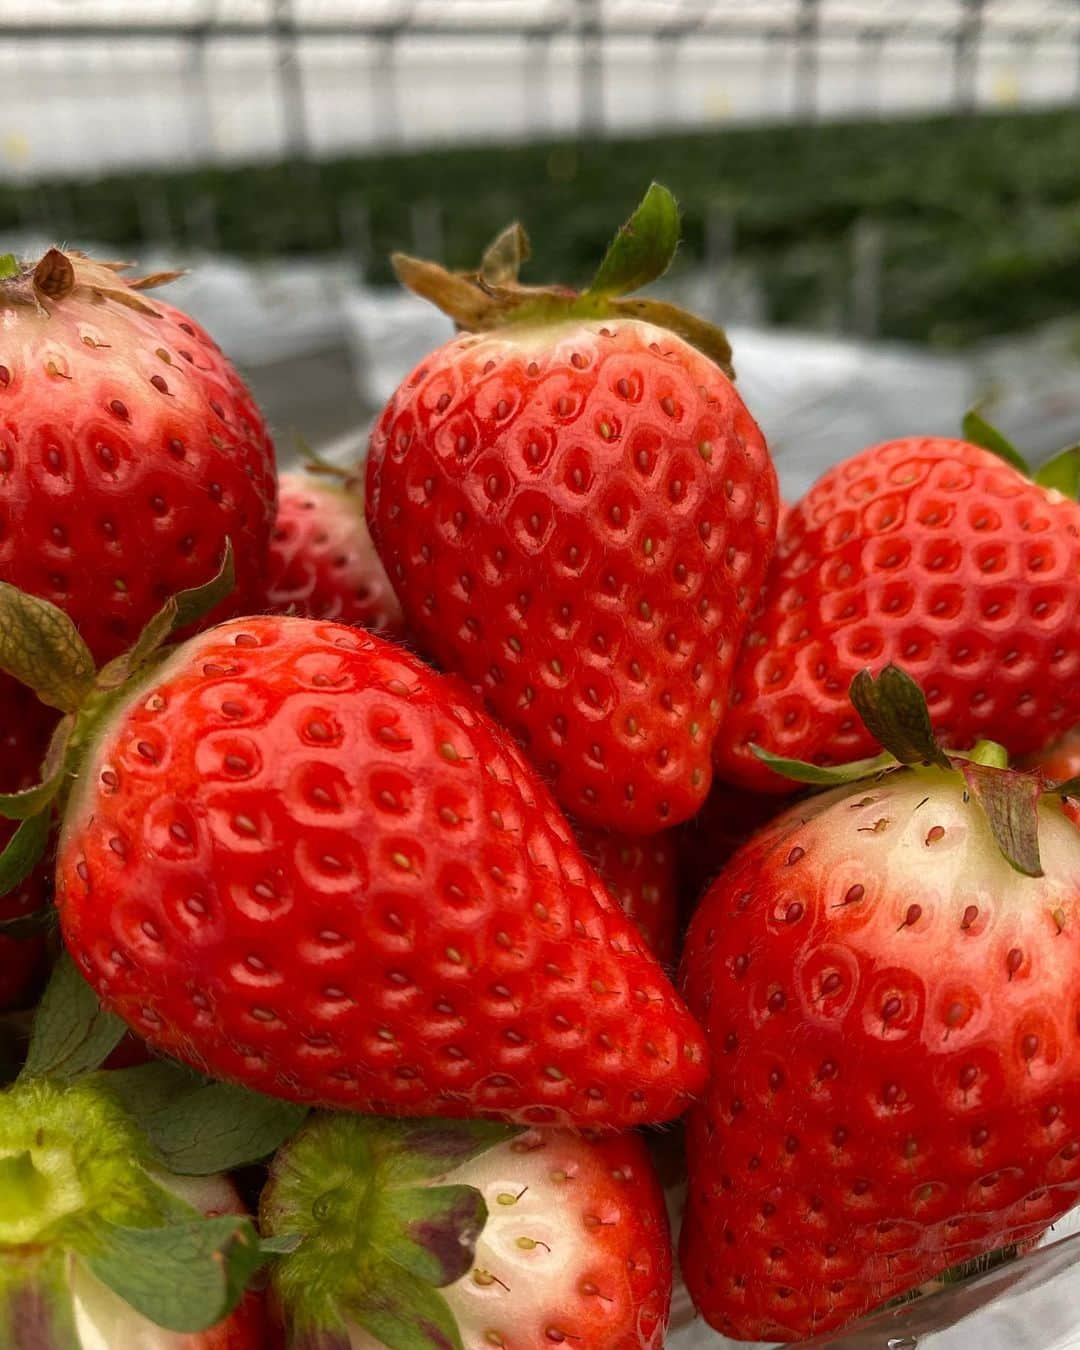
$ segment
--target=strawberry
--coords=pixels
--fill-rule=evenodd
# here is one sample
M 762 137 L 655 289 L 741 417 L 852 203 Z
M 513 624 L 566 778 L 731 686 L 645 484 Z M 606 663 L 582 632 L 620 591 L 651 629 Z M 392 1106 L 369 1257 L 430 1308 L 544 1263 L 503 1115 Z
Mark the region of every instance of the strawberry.
M 177 1299 L 167 1280 L 201 1278 L 211 1285 L 228 1249 L 206 1252 L 204 1268 L 192 1267 L 205 1216 L 224 1231 L 237 1230 L 238 1240 L 254 1241 L 250 1223 L 225 1222 L 244 1213 L 235 1190 L 226 1177 L 177 1175 L 162 1169 L 145 1136 L 99 1076 L 68 1086 L 46 1079 L 24 1082 L 0 1096 L 0 1179 L 5 1203 L 0 1208 L 0 1344 L 12 1350 L 61 1345 L 76 1350 L 263 1350 L 273 1342 L 261 1295 L 251 1294 L 239 1302 L 242 1281 L 233 1293 L 223 1288 L 204 1308 L 191 1306 L 189 1288 Z M 151 1263 L 163 1267 L 165 1290 L 155 1289 Z M 159 1308 L 167 1320 L 162 1326 L 146 1310 Z M 179 1272 L 168 1264 L 174 1252 L 181 1253 Z
M 1076 727 L 1059 741 L 1040 753 L 1028 757 L 1026 764 L 1028 768 L 1037 769 L 1053 781 L 1062 781 L 1080 777 L 1080 727 Z M 1065 799 L 1064 806 L 1067 815 L 1080 826 L 1080 789 L 1077 794 Z
M 686 1280 L 699 1310 L 723 1334 L 754 1340 L 795 1339 L 828 1332 L 957 1263 L 1036 1236 L 1080 1199 L 1080 955 L 1080 848 L 1075 831 L 1036 777 L 992 766 L 999 748 L 982 746 L 973 759 L 946 756 L 934 741 L 918 688 L 890 666 L 875 684 L 866 673 L 853 684 L 852 699 L 908 767 L 883 768 L 873 780 L 849 782 L 791 808 L 739 851 L 706 894 L 687 935 L 682 972 L 685 997 L 703 1021 L 717 1064 L 708 1095 L 688 1120 L 689 1196 L 682 1255 Z M 806 765 L 804 778 L 829 778 Z
M 664 1198 L 641 1139 L 629 1134 L 593 1142 L 565 1129 L 526 1130 L 433 1120 L 414 1124 L 340 1116 L 315 1118 L 277 1154 L 261 1204 L 263 1230 L 273 1235 L 300 1235 L 303 1241 L 273 1271 L 273 1289 L 297 1344 L 359 1350 L 385 1345 L 457 1346 L 462 1350 L 533 1350 L 564 1344 L 578 1350 L 661 1350 L 671 1297 L 672 1263 Z
M 0 264 L 0 579 L 54 602 L 72 618 L 97 661 L 106 661 L 128 647 L 164 599 L 178 590 L 209 579 L 219 567 L 225 537 L 231 538 L 237 561 L 238 586 L 216 617 L 247 611 L 257 596 L 273 514 L 275 487 L 273 445 L 251 396 L 213 341 L 191 318 L 144 292 L 173 274 L 125 281 L 115 266 L 51 248 L 36 266 L 19 269 L 11 257 Z M 10 687 L 5 681 L 0 703 L 3 709 Z
M 103 1002 L 155 1049 L 253 1088 L 295 1100 L 396 1114 L 505 1115 L 615 1126 L 673 1117 L 704 1083 L 701 1035 L 637 933 L 583 859 L 562 816 L 512 743 L 477 707 L 469 692 L 382 639 L 343 625 L 273 616 L 235 620 L 194 638 L 163 659 L 152 648 L 168 631 L 157 618 L 125 664 L 133 684 L 116 688 L 116 662 L 87 686 L 78 634 L 51 605 L 0 589 L 0 621 L 25 634 L 15 653 L 34 652 L 33 633 L 63 636 L 64 648 L 43 672 L 11 662 L 9 672 L 50 682 L 51 697 L 70 708 L 74 727 L 60 767 L 31 799 L 0 799 L 0 807 L 40 821 L 43 802 L 68 793 L 57 857 L 57 904 L 65 943 Z M 190 591 L 174 603 L 170 621 L 181 624 L 216 598 L 227 573 L 194 603 Z
M 945 743 L 961 749 L 990 733 L 1016 756 L 1040 748 L 1080 719 L 1080 506 L 1055 488 L 1042 486 L 979 445 L 948 439 L 908 438 L 869 448 L 828 472 L 786 516 L 767 584 L 738 659 L 723 733 L 717 742 L 717 774 L 734 783 L 776 793 L 791 789 L 752 755 L 753 742 L 778 755 L 827 765 L 874 753 L 875 741 L 852 711 L 846 690 L 863 665 L 878 670 L 895 660 L 913 673 L 925 690 L 935 727 Z
M 256 609 L 276 613 L 293 613 L 316 619 L 329 619 L 360 626 L 392 636 L 401 633 L 401 614 L 399 605 L 372 544 L 364 517 L 362 494 L 346 474 L 338 480 L 295 472 L 280 476 L 277 521 L 271 539 L 263 597 Z
M 526 750 L 568 812 L 587 824 L 642 835 L 665 829 L 694 814 L 710 788 L 711 751 L 739 639 L 761 586 L 775 534 L 778 489 L 764 439 L 724 370 L 730 351 L 721 333 L 666 304 L 617 297 L 663 272 L 677 243 L 677 212 L 671 196 L 655 185 L 611 247 L 587 293 L 519 288 L 513 278 L 524 243 L 518 226 L 496 240 L 479 276 L 469 279 L 399 255 L 398 276 L 474 332 L 457 338 L 430 355 L 398 388 L 373 429 L 368 464 L 368 516 L 371 532 L 417 642 L 441 667 L 461 673 Z
M 634 921 L 652 952 L 666 968 L 675 963 L 678 922 L 675 849 L 672 833 L 641 838 L 580 826 L 574 831 L 584 855 L 621 908 Z

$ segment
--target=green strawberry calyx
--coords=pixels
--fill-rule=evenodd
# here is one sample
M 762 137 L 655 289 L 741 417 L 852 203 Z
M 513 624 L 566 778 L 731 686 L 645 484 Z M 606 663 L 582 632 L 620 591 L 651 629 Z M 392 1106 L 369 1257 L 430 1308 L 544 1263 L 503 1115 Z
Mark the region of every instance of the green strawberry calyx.
M 776 755 L 757 745 L 750 746 L 755 756 L 775 773 L 814 787 L 835 787 L 894 772 L 902 768 L 944 770 L 962 775 L 966 791 L 985 814 L 1002 855 L 1019 873 L 1031 877 L 1043 876 L 1039 847 L 1039 802 L 1044 795 L 1080 798 L 1080 777 L 1053 783 L 1039 773 L 1009 769 L 1007 752 L 995 742 L 981 741 L 968 753 L 943 748 L 936 737 L 924 695 L 916 682 L 902 668 L 890 663 L 876 677 L 866 668 L 855 676 L 849 690 L 851 701 L 869 733 L 885 749 L 877 756 L 834 767 L 814 765 Z
M 99 300 L 111 300 L 138 311 L 154 315 L 158 314 L 139 292 L 165 284 L 183 275 L 178 271 L 165 271 L 140 277 L 124 278 L 118 275 L 128 269 L 128 263 L 95 260 L 78 250 L 62 250 L 52 246 L 38 260 L 22 263 L 11 254 L 0 255 L 0 305 L 28 307 L 47 318 L 53 308 L 75 293 Z
M 1067 446 L 1034 470 L 1026 454 L 1021 452 L 1009 438 L 985 418 L 976 406 L 965 412 L 962 423 L 962 433 L 966 440 L 994 454 L 1040 486 L 1053 490 L 1072 500 L 1080 499 L 1080 443 Z
M 63 713 L 47 751 L 39 784 L 18 792 L 0 794 L 0 816 L 21 822 L 0 856 L 0 896 L 23 882 L 46 851 L 53 812 L 61 809 L 89 747 L 118 703 L 131 695 L 167 655 L 166 643 L 175 631 L 198 621 L 228 595 L 235 584 L 232 545 L 226 540 L 219 571 L 208 583 L 173 595 L 151 619 L 132 648 L 97 671 L 89 649 L 69 617 L 60 608 L 0 581 L 0 669 L 35 691 L 41 701 Z
M 528 238 L 522 226 L 516 222 L 502 231 L 487 249 L 477 272 L 453 272 L 437 264 L 396 252 L 391 260 L 398 278 L 407 288 L 431 302 L 454 320 L 458 328 L 473 332 L 489 331 L 517 324 L 550 324 L 570 320 L 637 319 L 669 330 L 703 352 L 733 379 L 730 345 L 722 329 L 670 303 L 650 298 L 632 298 L 631 293 L 660 278 L 671 264 L 679 243 L 679 213 L 675 199 L 669 190 L 654 181 L 630 218 L 617 232 L 587 289 L 579 292 L 563 286 L 525 287 L 518 282 L 519 267 L 531 256 Z
M 165 1170 L 151 1140 L 108 1083 L 109 1074 L 97 1074 L 74 1083 L 24 1076 L 0 1098 L 0 1345 L 76 1346 L 73 1284 L 79 1270 L 108 1287 L 136 1312 L 170 1331 L 195 1333 L 215 1325 L 235 1307 L 254 1274 L 282 1245 L 263 1246 L 247 1216 L 230 1214 L 209 1219 L 179 1194 L 185 1187 Z
M 478 1188 L 442 1181 L 457 1167 L 518 1133 L 518 1128 L 481 1121 L 397 1120 L 345 1115 L 319 1115 L 313 1117 L 276 1155 L 260 1205 L 260 1226 L 265 1236 L 299 1235 L 298 1246 L 276 1262 L 270 1279 L 296 1350 L 348 1350 L 350 1327 L 359 1327 L 394 1350 L 462 1350 L 461 1337 L 452 1312 L 439 1290 L 459 1280 L 472 1266 L 477 1241 L 488 1219 L 487 1206 Z

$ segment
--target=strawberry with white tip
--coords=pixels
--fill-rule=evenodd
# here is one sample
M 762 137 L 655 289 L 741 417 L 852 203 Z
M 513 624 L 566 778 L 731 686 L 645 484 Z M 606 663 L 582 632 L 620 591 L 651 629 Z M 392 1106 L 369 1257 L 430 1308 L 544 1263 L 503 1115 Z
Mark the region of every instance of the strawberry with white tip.
M 267 1236 L 301 1238 L 296 1250 L 276 1263 L 273 1291 L 294 1346 L 346 1350 L 406 1345 L 417 1350 L 545 1350 L 561 1345 L 578 1350 L 661 1350 L 671 1296 L 672 1260 L 664 1198 L 642 1140 L 631 1134 L 592 1141 L 567 1130 L 536 1130 L 434 1120 L 412 1123 L 325 1115 L 309 1122 L 276 1156 L 261 1205 L 261 1223 Z
M 945 754 L 936 743 L 922 693 L 896 666 L 874 680 L 864 671 L 850 693 L 873 738 L 893 751 L 873 762 L 833 771 L 766 758 L 770 767 L 834 790 L 803 802 L 766 826 L 731 860 L 703 899 L 687 935 L 682 974 L 686 1000 L 703 1021 L 716 1063 L 710 1089 L 688 1119 L 689 1194 L 681 1252 L 688 1287 L 701 1313 L 723 1334 L 749 1340 L 796 1340 L 830 1331 L 962 1262 L 1035 1238 L 1080 1199 L 1080 946 L 1080 839 L 1057 799 L 1080 789 L 1076 778 L 1049 791 L 1043 777 L 1002 768 L 999 748 L 985 744 L 970 757 Z

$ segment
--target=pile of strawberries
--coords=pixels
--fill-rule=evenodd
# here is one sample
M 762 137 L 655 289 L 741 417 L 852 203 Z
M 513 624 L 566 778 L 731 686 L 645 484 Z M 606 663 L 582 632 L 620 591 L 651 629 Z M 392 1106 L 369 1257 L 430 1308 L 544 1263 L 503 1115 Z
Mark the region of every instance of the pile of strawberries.
M 528 241 L 516 225 L 497 238 L 474 274 L 398 256 L 401 280 L 452 315 L 462 332 L 405 378 L 374 426 L 365 467 L 276 475 L 271 437 L 241 380 L 204 330 L 117 267 L 54 248 L 33 265 L 0 259 L 0 884 L 0 1053 L 0 1346 L 438 1350 L 656 1350 L 664 1344 L 675 1263 L 657 1163 L 677 1179 L 682 1152 L 646 1128 L 686 1117 L 681 1269 L 699 1314 L 727 1337 L 792 1341 L 833 1331 L 955 1269 L 1031 1245 L 1080 1198 L 1080 461 L 1074 447 L 1032 476 L 1013 446 L 973 414 L 962 441 L 914 436 L 855 454 L 782 513 L 767 444 L 736 390 L 724 334 L 672 305 L 631 295 L 664 272 L 678 243 L 675 201 L 654 184 L 583 292 L 519 284 Z

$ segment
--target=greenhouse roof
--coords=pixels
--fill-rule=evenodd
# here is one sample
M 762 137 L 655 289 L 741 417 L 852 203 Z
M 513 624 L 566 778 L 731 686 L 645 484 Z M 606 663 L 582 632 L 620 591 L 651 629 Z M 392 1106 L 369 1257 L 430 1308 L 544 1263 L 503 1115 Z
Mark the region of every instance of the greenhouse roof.
M 362 0 L 169 0 L 9 0 L 0 0 L 0 30 L 8 37 L 41 38 L 97 37 L 120 34 L 172 37 L 189 35 L 254 36 L 284 28 L 301 36 L 384 36 L 459 33 L 472 36 L 600 33 L 611 36 L 665 37 L 778 35 L 867 36 L 917 40 L 970 40 L 978 36 L 1011 40 L 1080 40 L 1080 7 L 1072 0 L 911 0 L 901 5 L 892 0 Z

